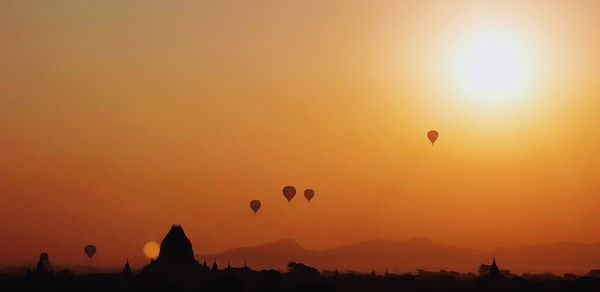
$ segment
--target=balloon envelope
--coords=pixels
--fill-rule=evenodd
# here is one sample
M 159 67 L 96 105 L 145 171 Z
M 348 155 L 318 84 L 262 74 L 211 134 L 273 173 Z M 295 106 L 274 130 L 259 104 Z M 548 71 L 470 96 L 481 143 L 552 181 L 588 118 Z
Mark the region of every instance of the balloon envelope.
M 84 251 L 89 258 L 93 257 L 96 252 L 96 246 L 92 245 L 87 245 L 86 247 L 85 245 Z
M 439 133 L 437 131 L 433 130 L 432 130 L 428 132 L 427 135 L 428 138 L 432 144 L 433 145 L 435 143 L 439 136 Z
M 292 199 L 293 199 L 296 194 L 296 191 L 295 187 L 291 186 L 285 186 L 282 191 L 284 196 L 290 203 Z
M 261 206 L 261 202 L 258 200 L 253 200 L 251 201 L 250 202 L 250 207 L 253 211 L 256 214 L 260 208 Z
M 313 197 L 314 197 L 315 193 L 316 192 L 312 189 L 307 189 L 304 191 L 304 195 L 306 199 L 310 202 Z

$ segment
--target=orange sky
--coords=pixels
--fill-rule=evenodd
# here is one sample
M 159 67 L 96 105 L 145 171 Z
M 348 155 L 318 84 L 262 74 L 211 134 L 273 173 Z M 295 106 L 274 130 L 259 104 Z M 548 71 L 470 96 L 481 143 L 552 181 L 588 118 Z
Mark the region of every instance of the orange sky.
M 159 241 L 173 222 L 182 224 L 199 254 L 289 237 L 310 248 L 324 248 L 366 239 L 427 237 L 437 242 L 482 249 L 560 241 L 600 242 L 600 134 L 596 127 L 600 121 L 600 4 L 596 1 L 462 1 L 392 1 L 375 4 L 370 1 L 264 1 L 260 2 L 202 1 L 97 1 L 2 1 L 0 9 L 0 263 L 15 264 L 34 261 L 40 252 L 48 252 L 56 264 L 89 264 L 82 251 L 84 244 L 95 243 L 99 249 L 93 265 L 120 264 L 127 256 L 138 266 L 145 262 L 141 247 L 149 240 Z M 444 64 L 460 41 L 481 26 L 498 28 L 529 50 L 536 77 L 511 100 L 490 106 L 482 97 L 469 97 L 454 86 Z M 309 204 L 299 196 L 289 205 L 280 194 L 283 185 L 316 189 L 315 199 Z M 247 207 L 250 199 L 261 199 L 264 205 L 257 216 Z M 432 148 L 424 134 L 435 127 L 441 136 Z

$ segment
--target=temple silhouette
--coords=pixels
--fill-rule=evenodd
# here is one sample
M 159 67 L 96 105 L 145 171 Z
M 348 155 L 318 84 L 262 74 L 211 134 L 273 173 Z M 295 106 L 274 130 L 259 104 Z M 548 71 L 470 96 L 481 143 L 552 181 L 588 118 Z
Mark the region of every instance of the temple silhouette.
M 186 235 L 181 225 L 174 224 L 161 242 L 159 255 L 157 259 L 152 261 L 142 269 L 142 274 L 159 275 L 184 275 L 192 273 L 204 271 L 203 266 L 195 259 L 192 244 Z
M 513 276 L 510 272 L 509 270 L 501 270 L 498 266 L 494 257 L 491 265 L 483 264 L 481 264 L 479 268 L 479 276 L 481 277 L 496 278 L 500 278 L 505 277 L 509 278 Z
M 433 271 L 419 270 L 402 274 L 391 273 L 386 269 L 385 273 L 358 273 L 350 271 L 336 271 L 321 270 L 301 262 L 289 260 L 286 271 L 269 269 L 265 270 L 253 270 L 244 262 L 243 267 L 233 267 L 228 260 L 223 268 L 219 268 L 216 259 L 212 259 L 211 265 L 205 260 L 201 263 L 196 259 L 192 244 L 186 235 L 181 225 L 172 225 L 161 242 L 158 257 L 138 271 L 133 271 L 127 259 L 122 270 L 111 272 L 96 272 L 77 274 L 65 269 L 58 268 L 55 273 L 48 253 L 41 253 L 34 269 L 29 269 L 25 276 L 12 276 L 0 274 L 0 291 L 246 291 L 435 291 L 600 291 L 600 270 L 593 270 L 585 276 L 567 275 L 560 277 L 549 274 L 519 276 L 499 268 L 495 256 L 490 264 L 480 264 L 478 275 L 453 271 Z
M 127 259 L 124 267 L 122 271 L 123 274 L 127 275 L 131 275 L 133 272 L 130 266 L 129 261 L 128 259 Z
M 54 272 L 52 265 L 50 262 L 48 253 L 41 253 L 35 268 L 34 270 L 29 270 L 26 275 L 27 277 L 38 278 L 47 278 L 52 276 Z

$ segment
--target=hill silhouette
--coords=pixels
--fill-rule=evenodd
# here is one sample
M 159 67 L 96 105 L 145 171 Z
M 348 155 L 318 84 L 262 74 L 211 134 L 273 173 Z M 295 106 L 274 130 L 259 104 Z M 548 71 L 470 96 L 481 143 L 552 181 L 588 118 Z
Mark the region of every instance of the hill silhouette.
M 362 272 L 378 271 L 403 272 L 413 271 L 417 269 L 438 270 L 453 270 L 473 273 L 478 265 L 496 256 L 501 266 L 517 273 L 530 272 L 551 272 L 559 274 L 570 272 L 583 274 L 600 266 L 600 243 L 591 244 L 568 242 L 554 244 L 495 249 L 491 251 L 486 251 L 440 244 L 424 238 L 416 238 L 404 241 L 378 239 L 343 245 L 338 247 L 319 251 L 304 248 L 296 241 L 289 239 L 279 240 L 255 246 L 237 248 L 207 255 L 198 255 L 199 258 L 216 259 L 220 263 L 247 263 L 254 268 L 284 270 L 288 261 L 301 261 L 325 269 L 352 270 Z
M 232 263 L 242 263 L 246 261 L 252 264 L 252 268 L 270 269 L 285 270 L 287 263 L 291 260 L 295 260 L 309 262 L 319 259 L 319 251 L 310 250 L 303 247 L 295 241 L 291 239 L 282 239 L 271 242 L 255 246 L 236 248 L 219 253 L 204 255 L 197 255 L 197 258 L 209 260 L 216 259 L 220 264 L 224 264 L 229 261 Z
M 479 251 L 439 244 L 423 238 L 418 238 L 406 241 L 384 240 L 371 240 L 342 246 L 324 251 L 324 257 L 329 265 L 337 265 L 340 267 L 347 267 L 354 270 L 364 271 L 375 270 L 381 271 L 388 269 L 391 271 L 408 271 L 418 269 L 438 270 L 451 268 L 457 270 L 472 271 L 474 267 L 484 259 L 487 255 Z
M 441 266 L 445 269 L 473 263 L 474 267 L 485 260 L 486 252 L 440 244 L 421 238 L 404 241 L 384 240 L 369 240 L 322 251 L 308 250 L 289 238 L 251 247 L 239 248 L 205 257 L 227 259 L 227 265 L 219 268 L 215 263 L 210 269 L 206 263 L 200 264 L 194 254 L 192 243 L 180 225 L 173 225 L 162 241 L 159 256 L 137 273 L 131 270 L 128 259 L 121 271 L 109 273 L 76 274 L 68 270 L 54 271 L 49 254 L 41 252 L 37 265 L 23 276 L 18 276 L 0 273 L 0 291 L 358 291 L 597 291 L 600 286 L 600 270 L 594 270 L 585 275 L 566 274 L 562 277 L 546 274 L 530 274 L 516 275 L 501 269 L 494 257 L 491 264 L 481 265 L 479 275 L 444 270 L 434 271 L 420 269 L 413 273 L 401 274 L 388 271 L 390 265 L 395 269 L 415 269 L 406 267 L 413 265 L 428 269 Z M 527 252 L 529 257 L 520 260 L 530 260 L 545 257 L 544 265 L 573 256 L 576 263 L 587 253 L 592 253 L 591 262 L 597 255 L 597 245 L 560 243 L 552 245 L 497 250 L 492 252 L 501 253 L 507 258 L 518 257 Z M 386 267 L 385 273 L 360 273 L 326 270 L 331 265 L 362 269 L 379 269 L 380 265 Z M 254 267 L 230 265 L 232 258 L 239 262 L 250 259 L 256 263 Z M 256 265 L 271 265 L 280 270 L 266 270 Z M 282 263 L 288 269 L 281 269 Z M 553 258 L 549 253 L 556 253 Z

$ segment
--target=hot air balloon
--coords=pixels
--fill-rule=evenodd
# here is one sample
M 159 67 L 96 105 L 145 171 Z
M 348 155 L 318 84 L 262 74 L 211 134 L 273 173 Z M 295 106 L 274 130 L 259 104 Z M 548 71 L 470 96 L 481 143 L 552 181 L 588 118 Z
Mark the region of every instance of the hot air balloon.
M 310 202 L 313 197 L 314 197 L 315 193 L 316 192 L 312 189 L 307 189 L 304 191 L 304 195 L 306 199 Z
M 296 189 L 292 186 L 285 186 L 282 191 L 284 196 L 288 201 L 289 203 L 293 199 L 296 194 Z
M 261 207 L 261 202 L 258 200 L 254 200 L 250 201 L 250 207 L 255 214 L 256 214 Z
M 439 136 L 439 134 L 438 132 L 434 130 L 430 130 L 427 134 L 428 139 L 429 139 L 433 146 L 434 142 L 435 143 Z
M 86 245 L 84 249 L 85 254 L 90 258 L 92 258 L 96 252 L 96 246 L 92 245 Z

